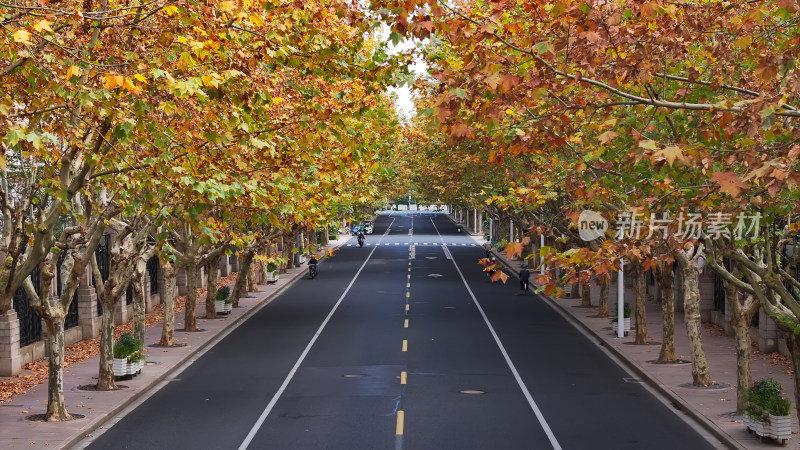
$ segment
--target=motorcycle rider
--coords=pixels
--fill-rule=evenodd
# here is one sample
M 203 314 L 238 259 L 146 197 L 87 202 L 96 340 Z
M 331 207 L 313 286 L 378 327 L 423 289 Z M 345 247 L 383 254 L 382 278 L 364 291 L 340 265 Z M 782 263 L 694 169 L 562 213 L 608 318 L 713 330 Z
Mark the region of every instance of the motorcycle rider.
M 364 234 L 363 229 L 361 229 L 358 231 L 357 238 L 359 246 L 363 246 L 365 238 Z
M 317 268 L 318 262 L 315 255 L 312 254 L 309 259 L 308 264 L 309 272 L 313 271 L 312 270 L 316 272 Z
M 531 274 L 526 265 L 522 265 L 519 274 L 520 286 L 523 294 L 527 294 L 529 287 L 529 281 Z

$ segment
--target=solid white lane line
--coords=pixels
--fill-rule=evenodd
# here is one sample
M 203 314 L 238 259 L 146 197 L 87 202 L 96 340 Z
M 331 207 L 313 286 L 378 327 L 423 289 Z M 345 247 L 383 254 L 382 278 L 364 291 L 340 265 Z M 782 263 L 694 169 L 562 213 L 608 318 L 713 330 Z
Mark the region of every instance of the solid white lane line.
M 478 309 L 502 354 L 529 404 L 552 445 L 554 450 L 561 450 L 561 447 L 543 415 L 535 402 L 513 363 L 480 304 L 468 284 L 456 261 L 453 259 L 453 263 L 474 303 Z M 447 251 L 447 247 L 443 248 Z
M 290 371 L 283 383 L 265 408 L 256 422 L 238 449 L 243 450 L 247 449 L 256 434 L 266 419 L 285 390 L 312 347 L 321 334 L 327 324 L 344 299 L 373 254 L 377 249 L 379 245 L 375 245 L 345 290 L 322 323 Z

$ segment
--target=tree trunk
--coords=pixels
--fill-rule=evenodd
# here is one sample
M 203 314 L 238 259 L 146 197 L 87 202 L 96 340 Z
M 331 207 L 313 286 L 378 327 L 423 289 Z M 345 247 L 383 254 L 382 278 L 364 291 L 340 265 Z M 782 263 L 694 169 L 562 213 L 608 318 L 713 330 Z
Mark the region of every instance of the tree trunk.
M 696 261 L 688 258 L 683 251 L 679 251 L 678 254 L 684 253 L 682 256 L 678 256 L 679 263 L 681 268 L 682 284 L 684 300 L 684 314 L 692 361 L 692 368 L 693 386 L 710 386 L 712 382 L 702 342 L 702 328 L 700 310 L 699 279 L 699 272 Z
M 55 316 L 51 315 L 42 316 L 48 329 L 48 343 L 49 347 L 48 364 L 48 393 L 47 408 L 45 420 L 49 422 L 72 420 L 72 416 L 68 412 L 66 408 L 63 392 L 64 384 L 63 376 L 64 354 L 65 350 L 64 339 L 64 322 L 65 316 L 63 314 Z
M 205 304 L 206 318 L 212 319 L 216 318 L 216 309 L 215 305 L 217 288 L 217 282 L 219 274 L 219 263 L 223 254 L 221 254 L 210 259 L 209 258 L 208 265 L 209 269 L 207 275 L 207 292 Z
M 591 307 L 591 280 L 581 284 L 581 307 Z
M 134 337 L 144 343 L 145 323 L 146 311 L 144 295 L 143 274 L 135 272 L 131 281 L 131 286 L 133 290 L 134 297 L 133 304 L 133 333 Z
M 174 346 L 174 316 L 175 310 L 174 306 L 176 281 L 177 270 L 173 263 L 162 264 L 162 270 L 164 278 L 163 294 L 164 298 L 162 299 L 164 314 L 162 333 L 159 345 L 164 346 Z
M 197 331 L 196 309 L 197 299 L 197 280 L 199 273 L 199 266 L 194 263 L 192 263 L 186 266 L 187 286 L 187 292 L 184 313 L 184 331 Z
M 735 332 L 735 348 L 737 360 L 737 413 L 742 414 L 747 404 L 747 400 L 746 393 L 750 386 L 751 382 L 751 367 L 752 357 L 750 329 L 750 321 L 742 314 L 732 320 Z
M 254 292 L 257 290 L 256 281 L 256 264 L 251 264 L 248 271 L 246 280 L 247 280 L 246 286 L 247 292 Z
M 605 318 L 609 316 L 609 302 L 610 280 L 604 276 L 600 285 L 599 306 L 597 314 L 597 317 Z
M 233 307 L 238 307 L 239 298 L 243 296 L 246 292 L 246 283 L 255 254 L 255 250 L 251 247 L 243 253 L 239 259 L 239 270 L 235 284 L 232 300 L 233 300 Z
M 113 366 L 113 353 L 115 318 L 115 299 L 107 299 L 101 302 L 102 308 L 102 328 L 100 336 L 100 346 L 99 365 L 98 380 L 96 384 L 96 389 L 104 391 L 115 390 L 117 387 L 114 381 Z
M 675 307 L 674 286 L 674 271 L 671 263 L 660 261 L 656 270 L 656 278 L 662 297 L 661 301 L 662 307 L 662 343 L 658 359 L 657 361 L 662 363 L 676 361 L 677 359 L 674 336 L 675 330 L 675 322 L 674 311 Z
M 735 348 L 737 360 L 737 413 L 742 415 L 748 403 L 746 393 L 751 384 L 752 378 L 751 371 L 752 361 L 751 332 L 750 328 L 754 315 L 758 312 L 759 304 L 752 295 L 745 295 L 741 297 L 737 288 L 732 282 L 722 277 L 725 295 L 726 308 L 730 312 L 731 324 L 734 330 Z
M 646 303 L 646 280 L 644 267 L 640 262 L 636 262 L 633 269 L 634 275 L 635 305 L 636 325 L 635 344 L 647 344 Z

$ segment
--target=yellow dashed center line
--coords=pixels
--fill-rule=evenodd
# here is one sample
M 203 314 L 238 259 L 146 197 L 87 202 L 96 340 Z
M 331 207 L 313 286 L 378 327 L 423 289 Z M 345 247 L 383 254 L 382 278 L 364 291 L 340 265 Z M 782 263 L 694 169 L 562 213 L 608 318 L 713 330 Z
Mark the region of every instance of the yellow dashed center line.
M 396 435 L 403 435 L 404 421 L 404 411 L 402 410 L 398 410 L 397 415 Z
M 402 347 L 402 352 L 407 352 L 408 346 L 408 342 L 407 340 L 403 340 Z
M 407 304 L 405 306 L 405 311 L 409 311 L 409 306 L 411 305 Z
M 409 321 L 410 320 L 406 319 L 404 321 L 404 328 L 408 328 L 409 326 Z
M 407 372 L 403 371 L 402 370 L 400 379 L 401 385 L 405 385 L 407 381 Z

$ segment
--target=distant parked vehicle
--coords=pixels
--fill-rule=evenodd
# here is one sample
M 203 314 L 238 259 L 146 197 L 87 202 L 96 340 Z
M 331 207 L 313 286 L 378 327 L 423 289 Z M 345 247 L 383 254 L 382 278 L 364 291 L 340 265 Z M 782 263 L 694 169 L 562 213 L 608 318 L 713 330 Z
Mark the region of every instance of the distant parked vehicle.
M 365 234 L 373 234 L 374 228 L 374 226 L 372 222 L 364 222 L 361 224 L 362 230 L 363 230 Z

